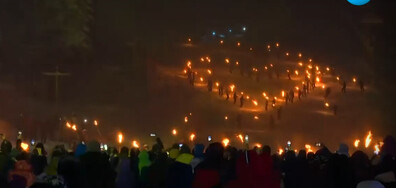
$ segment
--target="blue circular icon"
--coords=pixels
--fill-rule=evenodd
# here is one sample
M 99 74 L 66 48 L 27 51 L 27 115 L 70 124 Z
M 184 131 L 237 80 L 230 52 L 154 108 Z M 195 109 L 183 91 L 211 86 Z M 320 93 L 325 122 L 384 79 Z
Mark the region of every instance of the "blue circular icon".
M 360 6 L 363 5 L 367 4 L 370 0 L 347 0 L 348 2 L 354 5 Z

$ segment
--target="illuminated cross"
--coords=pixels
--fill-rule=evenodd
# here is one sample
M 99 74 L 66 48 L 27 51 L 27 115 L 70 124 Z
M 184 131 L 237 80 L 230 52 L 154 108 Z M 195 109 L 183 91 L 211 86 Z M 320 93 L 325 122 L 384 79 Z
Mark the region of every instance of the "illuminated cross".
M 54 72 L 43 72 L 42 74 L 46 76 L 54 76 L 55 78 L 55 100 L 56 104 L 58 102 L 59 88 L 59 78 L 62 76 L 68 76 L 71 74 L 69 73 L 65 73 L 59 72 L 59 68 L 60 67 L 56 66 L 56 71 Z

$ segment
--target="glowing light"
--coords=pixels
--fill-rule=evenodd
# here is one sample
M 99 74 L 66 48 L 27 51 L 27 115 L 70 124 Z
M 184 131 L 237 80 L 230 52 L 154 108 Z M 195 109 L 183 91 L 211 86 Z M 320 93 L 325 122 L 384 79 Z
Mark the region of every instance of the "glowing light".
M 118 133 L 118 143 L 122 144 L 121 143 L 123 142 L 123 134 L 122 133 Z
M 173 129 L 172 132 L 173 135 L 177 135 L 177 130 L 175 129 Z
M 218 88 L 219 86 L 219 82 L 216 82 L 215 84 Z
M 188 42 L 191 42 L 192 41 L 191 38 L 188 38 Z
M 378 145 L 377 143 L 374 147 L 374 153 L 378 155 L 378 154 L 380 151 L 379 143 Z
M 325 105 L 325 107 L 329 107 L 330 106 L 328 102 L 326 102 Z
M 260 148 L 262 147 L 262 145 L 258 143 L 257 144 L 256 142 L 255 147 Z
M 237 43 L 238 48 L 241 44 L 240 42 L 237 42 Z
M 247 94 L 246 99 L 250 99 L 250 98 Z
M 208 74 L 212 74 L 212 71 L 209 69 L 207 70 Z
M 234 63 L 237 65 L 239 65 L 239 62 L 237 61 Z
M 25 151 L 28 151 L 29 149 L 29 145 L 27 143 L 23 142 L 20 144 L 21 148 Z
M 353 78 L 353 82 L 356 83 L 357 79 L 355 78 Z
M 325 85 L 323 83 L 322 88 L 323 89 L 325 89 Z
M 298 70 L 295 70 L 295 74 L 298 75 L 299 75 L 299 74 Z
M 267 99 L 265 100 L 269 100 L 269 97 L 268 96 L 264 97 Z
M 69 128 L 71 128 L 72 127 L 70 123 L 68 122 L 66 122 L 66 126 Z
M 224 146 L 225 147 L 229 145 L 230 140 L 228 138 L 224 138 L 222 141 L 222 142 Z
M 225 116 L 224 119 L 227 120 L 228 120 L 228 116 Z
M 291 71 L 287 69 L 286 72 L 290 73 L 289 72 Z
M 135 140 L 133 140 L 132 143 L 132 147 L 137 148 L 139 148 L 139 143 Z
M 254 119 L 257 120 L 260 118 L 258 116 L 254 116 Z
M 282 90 L 281 93 L 282 97 L 285 97 L 285 91 Z
M 186 75 L 187 71 L 185 68 L 183 71 Z
M 225 61 L 228 65 L 229 62 L 229 59 L 227 58 L 226 57 Z
M 316 66 L 316 70 L 319 71 L 319 66 Z
M 312 59 L 310 57 L 309 62 L 312 62 Z
M 256 106 L 258 106 L 258 102 L 256 100 L 252 100 L 252 103 Z
M 266 70 L 269 68 L 266 66 L 263 68 Z
M 253 49 L 251 46 L 249 50 L 252 51 Z
M 238 134 L 240 135 L 237 135 L 237 138 L 243 143 L 244 142 L 242 134 Z
M 206 60 L 202 57 L 200 58 L 201 62 L 204 62 Z
M 282 150 L 284 149 L 279 148 L 278 150 L 278 154 L 281 155 L 282 155 L 284 151 Z
M 302 67 L 304 65 L 302 64 L 304 63 L 300 62 L 297 64 Z
M 294 88 L 297 90 L 299 90 L 299 87 L 297 86 Z
M 300 54 L 299 52 L 298 57 L 300 57 L 301 59 L 302 55 L 301 52 Z
M 203 77 L 200 77 L 200 81 L 203 82 L 204 81 Z
M 267 45 L 267 48 L 270 49 L 272 47 L 269 45 Z
M 98 121 L 96 120 L 94 120 L 94 125 L 97 126 L 98 126 Z
M 273 67 L 273 64 L 270 64 L 270 67 Z
M 194 141 L 194 140 L 196 136 L 193 132 L 191 135 L 190 133 L 190 141 Z
M 288 56 L 289 56 L 289 53 L 287 51 L 285 55 Z
M 240 92 L 241 95 L 245 94 L 243 93 L 245 92 Z
M 261 94 L 265 97 L 267 97 L 267 94 L 264 92 Z
M 311 145 L 307 144 L 305 144 L 305 147 L 307 151 L 308 152 L 306 153 L 313 152 Z
M 354 142 L 354 147 L 357 148 L 359 147 L 360 140 L 358 139 L 357 138 Z
M 74 123 L 71 128 L 72 128 L 73 131 L 77 131 L 77 127 Z
M 279 47 L 279 43 L 276 43 L 276 47 Z
M 338 75 L 336 78 L 339 82 L 340 78 Z
M 328 67 L 325 68 L 327 69 L 325 70 L 330 71 L 330 68 Z
M 313 68 L 312 65 L 308 65 L 308 68 L 311 69 Z
M 233 84 L 229 86 L 231 90 L 231 92 L 234 92 L 235 84 L 234 86 Z
M 187 123 L 188 121 L 188 117 L 186 115 L 184 118 L 184 122 Z
M 225 42 L 222 40 L 221 39 L 220 44 L 223 44 Z
M 320 82 L 320 78 L 318 77 L 316 77 L 316 82 Z
M 277 97 L 274 97 L 275 100 L 277 100 Z
M 187 67 L 191 68 L 191 64 L 192 65 L 191 61 L 187 61 Z
M 367 137 L 366 135 L 365 143 L 365 147 L 368 148 L 372 140 L 372 135 L 371 131 L 369 131 Z

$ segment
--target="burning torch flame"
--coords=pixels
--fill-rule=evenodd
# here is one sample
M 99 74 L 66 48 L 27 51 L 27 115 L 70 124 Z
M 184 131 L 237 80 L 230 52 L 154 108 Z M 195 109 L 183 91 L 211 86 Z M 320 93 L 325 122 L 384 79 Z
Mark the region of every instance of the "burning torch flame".
M 66 122 L 66 126 L 69 128 L 71 128 L 72 127 L 70 123 L 68 122 Z
M 194 141 L 195 137 L 195 134 L 192 133 L 190 136 L 190 141 Z
M 316 70 L 319 71 L 319 66 L 316 66 Z
M 24 151 L 28 151 L 29 147 L 30 146 L 26 143 L 22 142 L 20 145 L 21 147 Z
M 353 82 L 356 83 L 356 78 L 353 78 Z
M 279 148 L 278 150 L 278 154 L 281 155 L 282 155 L 283 151 L 284 153 L 283 149 Z
M 229 59 L 227 58 L 226 57 L 225 61 L 228 65 L 229 62 Z
M 305 144 L 305 147 L 307 151 L 307 153 L 312 152 L 313 152 L 312 148 L 309 144 Z
M 97 126 L 98 126 L 98 121 L 96 120 L 94 120 L 94 125 Z
M 260 118 L 258 116 L 254 116 L 254 119 L 257 120 Z
M 215 84 L 218 88 L 219 86 L 219 82 L 216 82 Z
M 299 87 L 297 86 L 294 88 L 297 90 L 299 90 Z
M 121 144 L 123 141 L 123 135 L 124 134 L 120 133 L 118 135 L 118 142 Z
M 77 126 L 75 124 L 71 127 L 73 131 L 77 131 Z
M 256 100 L 252 100 L 252 103 L 256 106 L 258 106 L 258 102 Z
M 240 134 L 236 137 L 243 143 L 244 142 L 242 134 Z
M 380 151 L 380 149 L 379 144 L 376 144 L 374 147 L 375 151 L 374 151 L 377 155 Z
M 312 65 L 308 65 L 308 68 L 311 69 L 312 69 Z
M 187 63 L 187 67 L 191 68 L 191 63 L 192 65 L 191 61 L 188 61 Z
M 204 58 L 202 57 L 200 58 L 201 62 L 204 62 Z
M 354 141 L 354 144 L 355 148 L 358 148 L 360 141 L 361 140 L 357 139 Z
M 184 118 L 184 122 L 187 123 L 188 121 L 188 117 L 186 115 Z
M 367 136 L 365 140 L 365 147 L 368 148 L 372 140 L 372 135 L 371 131 L 369 131 Z
M 267 97 L 267 94 L 264 92 L 261 94 L 265 97 Z
M 338 75 L 336 78 L 339 82 L 340 79 Z
M 282 97 L 285 97 L 285 91 L 282 90 L 281 93 Z
M 325 105 L 325 107 L 329 107 L 330 106 L 329 103 L 326 102 Z
M 316 77 L 316 82 L 320 82 L 320 78 L 318 77 Z
M 228 138 L 224 138 L 222 141 L 222 142 L 224 146 L 225 147 L 229 145 L 229 141 L 230 142 Z
M 299 75 L 299 74 L 298 70 L 295 70 L 295 74 L 298 75 Z
M 302 67 L 304 65 L 302 64 L 304 63 L 300 62 L 297 64 Z
M 132 143 L 132 147 L 137 148 L 139 148 L 139 144 L 135 139 Z
M 230 85 L 231 92 L 234 92 L 235 85 Z
M 177 130 L 175 129 L 173 129 L 172 132 L 173 135 L 177 135 Z
M 207 70 L 208 74 L 212 74 L 212 71 L 209 69 Z
M 203 82 L 204 81 L 203 77 L 200 77 L 200 81 Z
M 257 144 L 256 142 L 255 147 L 260 148 L 262 147 L 262 145 L 258 143 Z

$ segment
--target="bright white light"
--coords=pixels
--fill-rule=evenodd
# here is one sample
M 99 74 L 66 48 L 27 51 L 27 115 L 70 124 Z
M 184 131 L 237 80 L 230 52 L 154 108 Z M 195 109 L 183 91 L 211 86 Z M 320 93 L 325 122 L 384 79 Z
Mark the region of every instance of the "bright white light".
M 214 32 L 213 30 L 212 35 L 215 36 L 216 34 L 215 30 Z
M 243 27 L 242 30 L 245 31 L 246 31 L 246 27 Z

